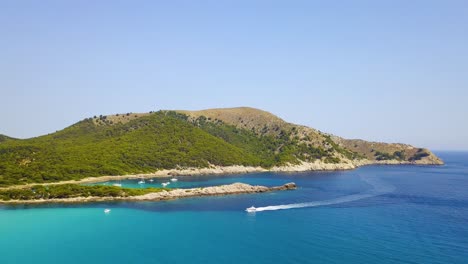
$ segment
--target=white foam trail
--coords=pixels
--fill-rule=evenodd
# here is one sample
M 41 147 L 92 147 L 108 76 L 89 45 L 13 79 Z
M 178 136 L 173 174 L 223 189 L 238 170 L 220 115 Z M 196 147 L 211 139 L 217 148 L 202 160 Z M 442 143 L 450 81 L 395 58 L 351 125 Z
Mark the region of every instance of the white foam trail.
M 355 201 L 380 195 L 394 191 L 394 187 L 390 185 L 384 183 L 378 179 L 374 178 L 365 177 L 361 176 L 361 179 L 371 185 L 373 189 L 365 193 L 349 195 L 333 199 L 328 200 L 300 203 L 282 205 L 278 205 L 261 207 L 256 208 L 256 212 L 260 211 L 281 210 L 297 208 L 312 207 L 331 205 L 349 202 Z

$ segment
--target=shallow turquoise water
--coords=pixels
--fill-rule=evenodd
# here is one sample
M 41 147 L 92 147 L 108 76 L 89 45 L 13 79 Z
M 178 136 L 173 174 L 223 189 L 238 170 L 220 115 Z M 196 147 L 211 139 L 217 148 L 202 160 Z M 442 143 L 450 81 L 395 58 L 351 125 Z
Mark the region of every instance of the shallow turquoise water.
M 294 181 L 301 187 L 293 191 L 246 195 L 187 199 L 175 201 L 131 203 L 104 203 L 100 204 L 0 207 L 0 263 L 208 263 L 464 263 L 468 261 L 468 153 L 439 153 L 448 165 L 442 166 L 369 166 L 352 171 L 279 174 L 266 173 L 243 175 L 220 176 L 180 177 L 176 187 L 190 187 L 242 182 L 272 186 Z M 329 205 L 259 212 L 254 214 L 244 212 L 245 208 L 253 205 L 257 207 L 287 204 L 307 203 L 321 201 L 337 201 Z M 111 213 L 107 215 L 103 213 L 103 208 L 112 208 Z M 124 186 L 131 186 L 132 182 L 124 182 Z M 348 196 L 357 199 L 346 202 Z M 133 187 L 139 187 L 135 180 Z

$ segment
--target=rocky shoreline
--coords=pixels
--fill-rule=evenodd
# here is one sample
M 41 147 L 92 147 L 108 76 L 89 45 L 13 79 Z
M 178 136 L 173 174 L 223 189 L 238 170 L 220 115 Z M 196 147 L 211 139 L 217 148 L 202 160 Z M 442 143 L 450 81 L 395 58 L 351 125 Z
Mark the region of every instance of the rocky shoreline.
M 350 170 L 355 169 L 362 166 L 375 165 L 443 165 L 444 163 L 439 159 L 433 159 L 432 158 L 424 159 L 412 162 L 408 161 L 390 160 L 383 160 L 379 161 L 366 159 L 350 161 L 341 163 L 325 163 L 320 161 L 312 162 L 302 162 L 299 164 L 293 164 L 288 166 L 274 167 L 268 171 L 279 172 L 293 172 L 316 171 L 323 171 L 346 170 Z
M 321 161 L 309 162 L 302 162 L 299 164 L 292 164 L 285 166 L 280 166 L 267 169 L 260 167 L 243 166 L 239 165 L 229 166 L 212 166 L 205 168 L 184 168 L 156 171 L 155 173 L 114 176 L 106 176 L 85 178 L 77 181 L 67 181 L 48 183 L 40 183 L 5 187 L 0 189 L 10 189 L 25 188 L 37 185 L 81 184 L 130 179 L 163 178 L 178 176 L 207 175 L 220 175 L 268 172 L 293 172 L 318 171 L 349 170 L 368 165 L 441 165 L 444 163 L 439 159 L 428 158 L 414 162 L 391 160 L 376 161 L 363 159 L 338 163 L 326 163 Z M 289 183 L 282 186 L 273 187 L 257 186 L 253 186 L 241 183 L 236 183 L 228 185 L 207 187 L 203 188 L 181 189 L 176 189 L 169 191 L 156 192 L 138 196 L 116 197 L 78 197 L 59 199 L 16 200 L 2 201 L 0 199 L 0 204 L 33 204 L 56 203 L 82 203 L 112 201 L 155 201 L 168 200 L 191 197 L 211 196 L 265 192 L 283 190 L 289 190 L 297 188 L 294 183 Z
M 166 178 L 176 176 L 211 175 L 221 175 L 253 173 L 270 172 L 295 172 L 318 171 L 327 171 L 350 170 L 363 166 L 372 165 L 444 165 L 443 161 L 434 156 L 431 156 L 414 162 L 393 160 L 384 160 L 380 161 L 364 159 L 358 160 L 350 160 L 340 163 L 327 163 L 318 160 L 314 162 L 302 162 L 299 164 L 291 164 L 284 166 L 278 166 L 267 169 L 259 167 L 237 165 L 229 166 L 212 166 L 204 168 L 183 168 L 159 170 L 153 173 L 135 174 L 112 176 L 108 176 L 90 177 L 79 180 L 74 180 L 46 183 L 35 183 L 24 185 L 19 185 L 0 188 L 0 189 L 9 189 L 29 187 L 35 185 L 79 184 L 94 183 L 120 180 L 133 179 Z
M 240 194 L 262 193 L 267 192 L 288 190 L 292 190 L 296 189 L 296 183 L 288 183 L 281 186 L 272 187 L 260 186 L 254 186 L 242 183 L 234 183 L 227 185 L 206 187 L 202 188 L 180 189 L 150 193 L 144 195 L 123 197 L 78 197 L 58 199 L 47 199 L 25 200 L 18 200 L 0 201 L 0 204 L 33 204 L 56 203 L 83 203 L 94 202 L 117 201 L 159 201 L 170 200 L 193 197 L 216 196 Z
M 326 163 L 322 161 L 308 162 L 302 162 L 299 164 L 291 164 L 283 166 L 277 166 L 267 169 L 262 167 L 244 166 L 240 165 L 226 166 L 212 166 L 204 168 L 184 168 L 161 170 L 147 174 L 136 174 L 116 176 L 107 176 L 86 178 L 78 181 L 70 181 L 67 183 L 93 183 L 113 180 L 159 178 L 164 178 L 176 176 L 209 175 L 221 175 L 269 172 L 294 172 L 317 171 L 327 171 L 350 170 L 363 166 L 372 165 L 441 165 L 445 164 L 441 160 L 425 159 L 414 162 L 393 160 L 374 161 L 374 160 L 363 159 L 361 160 L 350 161 L 339 163 Z

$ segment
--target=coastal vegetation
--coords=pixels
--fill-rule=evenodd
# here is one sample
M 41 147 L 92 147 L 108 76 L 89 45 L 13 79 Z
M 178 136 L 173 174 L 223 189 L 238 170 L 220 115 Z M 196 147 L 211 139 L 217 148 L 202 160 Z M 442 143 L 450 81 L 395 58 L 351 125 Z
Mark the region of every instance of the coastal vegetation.
M 421 160 L 421 159 L 430 155 L 428 152 L 423 149 L 418 149 L 418 151 L 408 160 L 413 161 Z
M 374 155 L 375 155 L 375 159 L 379 161 L 384 160 L 397 160 L 399 161 L 406 160 L 406 155 L 404 150 L 400 151 L 395 151 L 395 152 L 391 154 L 384 152 L 376 151 Z M 421 159 L 423 157 L 429 156 L 429 153 L 426 152 L 422 149 L 418 150 L 422 152 L 418 152 L 414 155 L 420 155 L 420 157 L 418 157 L 415 159 L 415 156 L 411 157 L 409 160 L 411 161 L 419 159 Z
M 148 200 L 157 201 L 193 197 L 236 194 L 255 193 L 260 193 L 274 191 L 292 190 L 296 189 L 295 183 L 291 182 L 283 185 L 270 187 L 240 183 L 234 183 L 226 185 L 203 187 L 199 187 L 187 189 L 173 189 L 157 188 L 135 189 L 123 188 L 112 186 L 83 186 L 75 184 L 49 185 L 38 185 L 26 188 L 13 188 L 0 190 L 0 203 L 38 203 L 61 202 L 65 203 L 84 202 L 105 201 L 130 200 L 137 201 Z
M 154 193 L 169 190 L 165 188 L 148 188 L 142 189 L 128 188 L 124 188 L 113 186 L 103 186 L 101 185 L 87 186 L 75 184 L 61 184 L 59 185 L 50 185 L 46 186 L 40 185 L 35 185 L 30 187 L 9 189 L 0 190 L 0 200 L 6 200 L 4 201 L 16 200 L 59 199 L 81 197 L 125 197 L 143 195 L 149 193 Z
M 384 152 L 377 151 L 376 153 L 375 151 L 375 156 L 376 160 L 380 161 L 383 160 L 391 160 L 396 158 L 397 157 L 393 154 L 391 154 Z
M 84 178 L 105 175 L 122 175 L 132 173 L 143 173 L 152 172 L 158 169 L 174 168 L 178 166 L 187 167 L 203 167 L 209 164 L 220 165 L 232 165 L 236 164 L 251 165 L 260 165 L 260 159 L 251 155 L 245 151 L 222 140 L 183 120 L 159 111 L 158 113 L 136 119 L 124 124 L 104 125 L 95 125 L 92 119 L 86 119 L 61 131 L 44 136 L 25 140 L 6 141 L 0 144 L 0 185 L 6 186 L 14 184 L 51 182 L 63 180 L 76 180 Z

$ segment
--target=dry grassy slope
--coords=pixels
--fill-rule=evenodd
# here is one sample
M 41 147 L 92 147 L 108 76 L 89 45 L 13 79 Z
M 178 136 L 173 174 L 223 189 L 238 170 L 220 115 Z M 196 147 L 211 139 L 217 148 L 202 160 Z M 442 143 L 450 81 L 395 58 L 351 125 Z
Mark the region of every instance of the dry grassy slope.
M 278 117 L 268 112 L 262 110 L 246 107 L 239 107 L 237 108 L 233 108 L 211 109 L 195 111 L 179 110 L 175 111 L 177 112 L 185 114 L 193 118 L 197 118 L 201 116 L 204 116 L 214 121 L 220 120 L 227 124 L 233 125 L 239 128 L 250 130 L 260 134 L 264 132 L 275 133 L 281 129 L 290 129 L 291 125 L 287 123 Z
M 147 116 L 151 113 L 123 113 L 125 114 L 106 115 L 96 116 L 92 118 L 93 122 L 97 125 L 109 125 L 121 123 L 124 124 L 130 121 L 144 116 Z
M 266 111 L 249 107 L 239 107 L 237 108 L 222 108 L 202 110 L 197 111 L 179 110 L 175 111 L 177 112 L 185 114 L 192 118 L 197 118 L 201 116 L 205 116 L 213 121 L 220 120 L 227 124 L 235 126 L 238 128 L 250 130 L 260 135 L 271 135 L 278 136 L 283 131 L 291 133 L 291 137 L 297 136 L 301 141 L 310 143 L 317 146 L 323 146 L 324 137 L 317 130 L 307 127 L 289 123 L 274 115 Z
M 425 164 L 443 164 L 443 161 L 439 159 L 436 155 L 431 152 L 430 150 L 422 148 L 418 148 L 411 145 L 399 143 L 391 143 L 373 142 L 357 139 L 345 139 L 337 136 L 333 136 L 332 139 L 338 144 L 352 151 L 354 151 L 363 155 L 370 160 L 375 160 L 375 153 L 380 152 L 392 154 L 398 151 L 404 151 L 404 155 L 406 156 L 406 160 L 413 156 L 419 152 L 423 152 L 429 154 L 429 156 L 423 158 L 416 163 Z
M 372 161 L 376 159 L 375 152 L 380 152 L 392 154 L 398 151 L 404 151 L 407 160 L 416 154 L 421 149 L 405 144 L 395 144 L 374 142 L 370 142 L 362 140 L 350 140 L 335 136 L 322 133 L 312 128 L 288 123 L 276 116 L 266 111 L 248 107 L 240 107 L 238 108 L 231 108 L 211 109 L 196 111 L 178 110 L 177 112 L 185 114 L 193 118 L 204 116 L 214 121 L 220 120 L 227 124 L 233 125 L 239 128 L 251 130 L 260 135 L 268 134 L 271 135 L 278 135 L 283 130 L 287 132 L 291 132 L 291 137 L 296 137 L 302 142 L 326 149 L 331 148 L 330 144 L 326 142 L 326 136 L 330 136 L 334 142 L 343 148 L 359 154 Z M 431 152 L 426 149 L 421 150 L 430 155 L 422 158 L 418 163 L 437 164 L 442 164 L 443 162 Z M 347 160 L 341 153 L 335 153 L 335 156 L 343 160 Z

